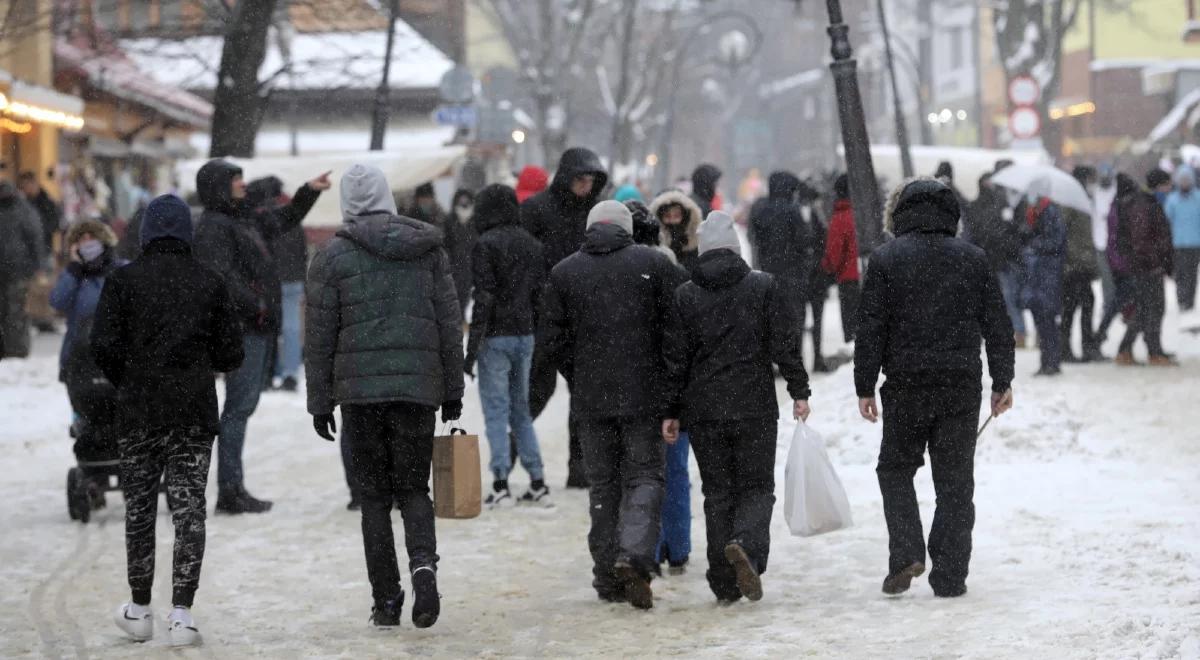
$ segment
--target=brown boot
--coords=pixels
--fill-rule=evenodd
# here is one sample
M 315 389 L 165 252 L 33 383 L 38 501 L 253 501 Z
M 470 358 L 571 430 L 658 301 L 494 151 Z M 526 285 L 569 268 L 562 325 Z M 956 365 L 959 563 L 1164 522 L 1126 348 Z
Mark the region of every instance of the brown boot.
M 1120 352 L 1113 359 L 1114 364 L 1121 366 L 1140 366 L 1140 363 L 1135 360 L 1131 352 Z
M 1165 355 L 1152 355 L 1149 359 L 1149 365 L 1156 367 L 1175 367 L 1179 366 L 1179 363 L 1170 357 Z
M 1015 342 L 1015 348 L 1020 349 L 1025 349 L 1027 346 L 1026 335 L 1022 333 L 1016 333 L 1014 338 Z

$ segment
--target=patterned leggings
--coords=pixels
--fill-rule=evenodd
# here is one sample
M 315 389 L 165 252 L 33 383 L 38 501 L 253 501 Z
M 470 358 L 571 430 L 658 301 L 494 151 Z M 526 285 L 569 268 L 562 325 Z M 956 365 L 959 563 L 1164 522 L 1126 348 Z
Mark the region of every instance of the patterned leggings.
M 133 432 L 120 440 L 121 475 L 126 505 L 126 535 L 127 569 L 133 602 L 144 605 L 150 604 L 155 564 L 155 531 L 159 490 L 165 474 L 166 493 L 175 529 L 173 588 L 173 605 L 191 607 L 198 584 L 205 546 L 206 489 L 214 435 L 196 427 Z

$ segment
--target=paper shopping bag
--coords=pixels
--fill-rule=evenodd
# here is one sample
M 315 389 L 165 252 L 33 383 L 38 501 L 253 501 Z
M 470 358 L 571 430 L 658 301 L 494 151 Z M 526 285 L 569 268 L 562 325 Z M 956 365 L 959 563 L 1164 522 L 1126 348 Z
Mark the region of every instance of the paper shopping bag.
M 467 519 L 476 517 L 482 512 L 482 488 L 480 470 L 479 437 L 474 435 L 468 435 L 463 429 L 452 429 L 450 435 L 434 437 L 432 467 L 434 507 L 436 516 L 440 518 Z

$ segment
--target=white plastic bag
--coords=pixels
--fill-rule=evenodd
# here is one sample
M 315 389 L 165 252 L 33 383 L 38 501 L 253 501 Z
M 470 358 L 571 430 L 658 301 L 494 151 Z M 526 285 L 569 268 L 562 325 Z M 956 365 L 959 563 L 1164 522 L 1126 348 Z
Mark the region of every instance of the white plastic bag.
M 853 524 L 849 504 L 844 488 L 830 461 L 820 434 L 800 420 L 794 433 L 785 468 L 785 487 L 784 510 L 787 523 L 792 534 L 796 536 L 812 536 L 849 527 Z

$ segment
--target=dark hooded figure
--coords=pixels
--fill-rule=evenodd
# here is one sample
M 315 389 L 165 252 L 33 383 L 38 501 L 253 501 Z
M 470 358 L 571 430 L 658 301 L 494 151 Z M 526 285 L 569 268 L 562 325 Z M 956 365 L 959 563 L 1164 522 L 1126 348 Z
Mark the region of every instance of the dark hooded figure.
M 717 194 L 719 182 L 722 176 L 722 171 L 712 164 L 701 164 L 694 171 L 692 175 L 692 192 L 691 197 L 700 208 L 702 218 L 707 218 L 708 214 L 713 210 L 714 200 Z
M 1148 363 L 1153 366 L 1165 367 L 1176 366 L 1175 360 L 1164 351 L 1161 340 L 1161 329 L 1165 306 L 1164 278 L 1174 273 L 1174 256 L 1170 223 L 1163 208 L 1155 196 L 1156 188 L 1162 185 L 1161 171 L 1156 168 L 1147 175 L 1148 192 L 1118 179 L 1118 198 L 1114 208 L 1117 222 L 1111 233 L 1113 252 L 1126 276 L 1127 300 L 1134 305 L 1133 314 L 1118 349 L 1115 363 L 1124 367 L 1136 364 L 1132 351 L 1136 339 L 1141 335 L 1148 350 Z
M 982 386 L 981 339 L 986 345 L 988 367 L 992 378 L 991 413 L 998 416 L 1011 407 L 1015 342 L 998 283 L 982 250 L 955 236 L 961 211 L 953 191 L 938 180 L 925 178 L 904 184 L 893 193 L 886 218 L 896 238 L 876 249 L 869 261 L 859 313 L 853 371 L 861 415 L 873 423 L 879 418 L 874 392 L 881 369 L 887 380 L 881 389 L 884 425 L 877 471 L 889 535 L 889 570 L 882 589 L 887 594 L 903 593 L 925 571 L 926 547 L 913 479 L 929 448 L 937 504 L 928 547 L 933 566 L 929 579 L 936 596 L 951 597 L 965 595 L 974 519 L 973 466 Z
M 478 236 L 473 219 L 475 204 L 475 195 L 469 190 L 462 188 L 455 192 L 452 202 L 452 207 L 445 223 L 445 248 L 450 259 L 461 309 L 464 314 L 471 299 L 471 255 Z
M 521 223 L 542 244 L 547 273 L 560 262 L 580 249 L 584 241 L 588 213 L 596 204 L 608 181 L 608 177 L 598 156 L 588 148 L 576 147 L 567 150 L 561 157 L 552 182 L 547 189 L 527 199 L 520 207 Z M 531 371 L 530 400 L 531 412 L 535 420 L 542 413 L 556 389 L 557 375 L 554 367 L 536 353 Z M 569 424 L 569 452 L 567 488 L 587 488 L 587 483 L 577 428 L 573 420 Z M 568 389 L 572 382 L 568 379 Z
M 7 181 L 0 181 L 0 333 L 5 339 L 5 344 L 0 347 L 0 354 L 6 357 L 27 357 L 31 349 L 30 322 L 26 309 L 30 281 L 41 265 L 45 257 L 42 229 L 36 210 L 20 195 L 16 187 Z
M 213 159 L 199 169 L 196 182 L 197 192 L 204 209 L 196 227 L 194 249 L 196 258 L 223 278 L 245 330 L 244 347 L 245 359 L 239 369 L 225 378 L 226 392 L 218 444 L 218 512 L 234 514 L 266 512 L 272 503 L 252 497 L 244 487 L 242 453 L 248 420 L 257 407 L 272 352 L 271 347 L 281 326 L 282 291 L 278 264 L 270 248 L 270 242 L 302 222 L 322 191 L 331 187 L 326 174 L 311 180 L 300 188 L 287 206 L 255 209 L 247 200 L 247 187 L 239 167 L 222 159 Z
M 280 389 L 290 392 L 296 391 L 298 384 L 297 377 L 302 358 L 301 313 L 304 283 L 308 262 L 308 246 L 305 231 L 302 225 L 295 225 L 270 241 L 271 252 L 276 261 L 281 282 L 281 325 L 274 351 L 274 370 L 268 370 L 266 376 L 269 383 L 272 377 L 280 380 Z M 247 202 L 256 213 L 269 213 L 288 204 L 290 200 L 284 191 L 284 184 L 278 177 L 268 176 L 250 182 L 247 186 Z
M 371 620 L 377 626 L 397 626 L 404 598 L 392 529 L 391 510 L 398 507 L 403 520 L 414 598 L 412 620 L 421 629 L 435 624 L 440 612 L 436 578 L 437 559 L 433 506 L 428 496 L 436 412 L 440 406 L 444 423 L 461 416 L 464 387 L 461 316 L 441 230 L 423 221 L 399 216 L 383 173 L 374 166 L 355 164 L 341 177 L 340 188 L 344 225 L 314 258 L 307 279 L 306 370 L 309 409 L 318 435 L 333 442 L 335 407 L 342 406 L 343 447 L 349 450 L 350 467 L 361 504 L 363 542 L 374 603 Z

